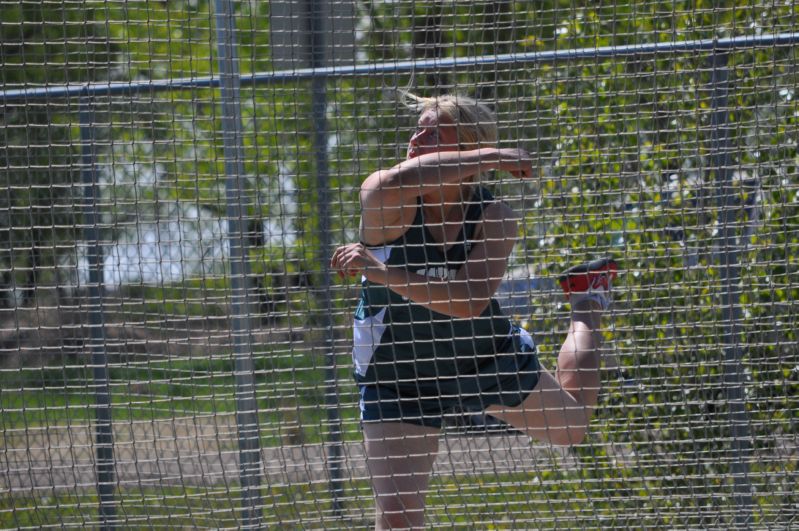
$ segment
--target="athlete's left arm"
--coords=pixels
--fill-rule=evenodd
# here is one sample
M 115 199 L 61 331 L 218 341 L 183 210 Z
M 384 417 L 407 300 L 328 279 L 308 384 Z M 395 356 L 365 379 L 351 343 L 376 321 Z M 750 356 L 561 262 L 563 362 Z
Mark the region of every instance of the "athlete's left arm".
M 463 296 L 453 300 L 454 315 L 461 317 L 476 317 L 482 314 L 499 287 L 506 272 L 508 260 L 516 241 L 518 228 L 515 212 L 506 204 L 499 201 L 484 207 L 482 223 L 475 232 L 475 238 L 466 262 L 458 272 L 453 281 L 460 291 L 464 291 Z
M 482 223 L 476 228 L 471 250 L 465 263 L 452 279 L 437 279 L 413 273 L 402 267 L 389 267 L 379 261 L 361 244 L 351 244 L 337 249 L 330 264 L 344 275 L 362 273 L 372 282 L 384 285 L 393 291 L 433 311 L 459 318 L 477 318 L 490 303 L 491 298 L 498 288 L 507 269 L 507 260 L 516 241 L 517 229 L 516 217 L 512 209 L 504 203 L 497 202 L 489 205 L 484 209 Z

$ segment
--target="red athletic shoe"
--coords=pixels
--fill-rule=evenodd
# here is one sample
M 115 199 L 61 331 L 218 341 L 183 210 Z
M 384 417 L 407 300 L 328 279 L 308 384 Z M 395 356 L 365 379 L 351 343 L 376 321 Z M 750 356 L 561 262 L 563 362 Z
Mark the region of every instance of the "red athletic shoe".
M 558 279 L 561 286 L 573 306 L 583 300 L 592 300 L 598 303 L 603 309 L 607 309 L 612 301 L 610 293 L 613 280 L 617 279 L 618 271 L 618 263 L 611 258 L 604 258 L 575 266 L 564 272 Z

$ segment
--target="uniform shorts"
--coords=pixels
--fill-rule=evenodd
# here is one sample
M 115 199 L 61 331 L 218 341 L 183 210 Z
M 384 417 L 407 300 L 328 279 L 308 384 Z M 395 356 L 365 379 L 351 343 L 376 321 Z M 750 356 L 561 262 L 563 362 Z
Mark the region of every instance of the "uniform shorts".
M 430 385 L 426 385 L 427 391 L 423 393 L 404 390 L 393 385 L 375 384 L 363 384 L 359 386 L 361 422 L 406 422 L 440 429 L 448 417 L 460 417 L 466 414 L 482 412 L 490 405 L 519 406 L 538 384 L 540 367 L 535 345 L 529 333 L 522 329 L 515 327 L 509 338 L 507 352 L 499 353 L 475 375 L 466 375 L 436 380 L 433 393 L 429 391 Z

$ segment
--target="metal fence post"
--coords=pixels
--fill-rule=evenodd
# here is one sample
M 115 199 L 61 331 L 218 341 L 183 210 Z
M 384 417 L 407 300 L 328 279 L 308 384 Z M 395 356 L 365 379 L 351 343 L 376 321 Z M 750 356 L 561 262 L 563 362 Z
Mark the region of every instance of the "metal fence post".
M 337 378 L 337 364 L 334 349 L 334 334 L 332 317 L 331 282 L 331 273 L 329 267 L 329 259 L 332 252 L 329 178 L 327 106 L 326 76 L 313 76 L 312 81 L 312 111 L 314 128 L 314 146 L 317 180 L 317 200 L 319 220 L 319 261 L 322 283 L 320 292 L 322 297 L 322 321 L 320 325 L 325 329 L 325 405 L 327 413 L 328 432 L 327 443 L 327 462 L 333 514 L 338 517 L 342 515 L 342 448 L 341 421 L 339 409 Z M 311 67 L 315 69 L 325 68 L 326 42 L 322 17 L 324 2 L 319 0 L 305 0 L 308 2 Z
M 727 99 L 729 86 L 728 58 L 730 53 L 716 51 L 711 55 L 712 77 L 711 154 L 711 168 L 715 173 L 720 234 L 719 264 L 722 288 L 721 299 L 725 327 L 723 340 L 724 350 L 723 376 L 732 438 L 732 458 L 731 465 L 734 499 L 738 510 L 735 517 L 737 528 L 751 528 L 753 503 L 751 482 L 749 476 L 749 460 L 751 456 L 751 438 L 748 415 L 745 407 L 744 378 L 742 363 L 743 353 L 740 344 L 741 332 L 739 326 L 742 314 L 740 304 L 740 267 L 739 246 L 736 230 L 737 200 L 732 180 L 733 174 L 730 153 L 730 133 L 728 125 L 729 108 Z
M 239 469 L 242 492 L 241 501 L 242 527 L 255 529 L 261 527 L 262 519 L 260 430 L 258 421 L 252 343 L 251 308 L 252 310 L 249 252 L 245 235 L 246 225 L 244 220 L 246 213 L 243 156 L 243 130 L 240 95 L 240 78 L 233 6 L 229 0 L 215 0 L 215 11 L 218 63 L 221 83 L 222 121 L 225 164 L 228 229 L 228 239 L 230 247 L 231 302 L 232 312 L 231 323 L 234 346 L 234 371 L 239 454 Z
M 99 501 L 99 515 L 102 529 L 113 529 L 116 512 L 114 503 L 115 473 L 110 386 L 105 336 L 105 327 L 103 307 L 103 253 L 100 241 L 98 206 L 99 193 L 97 179 L 93 100 L 89 97 L 83 97 L 80 102 L 79 116 L 81 147 L 81 173 L 83 188 L 83 237 L 87 245 L 88 279 L 88 293 L 87 310 L 90 332 L 90 346 L 95 403 L 95 424 L 94 428 L 96 483 Z

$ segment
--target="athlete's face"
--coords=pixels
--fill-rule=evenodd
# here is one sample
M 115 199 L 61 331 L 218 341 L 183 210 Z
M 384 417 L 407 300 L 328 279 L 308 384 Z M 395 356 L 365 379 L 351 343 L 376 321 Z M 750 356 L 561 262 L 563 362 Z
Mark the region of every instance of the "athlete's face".
M 418 121 L 417 127 L 409 142 L 406 158 L 411 159 L 427 153 L 446 151 L 458 151 L 457 126 L 444 116 L 440 116 L 436 110 L 430 109 L 422 113 Z

